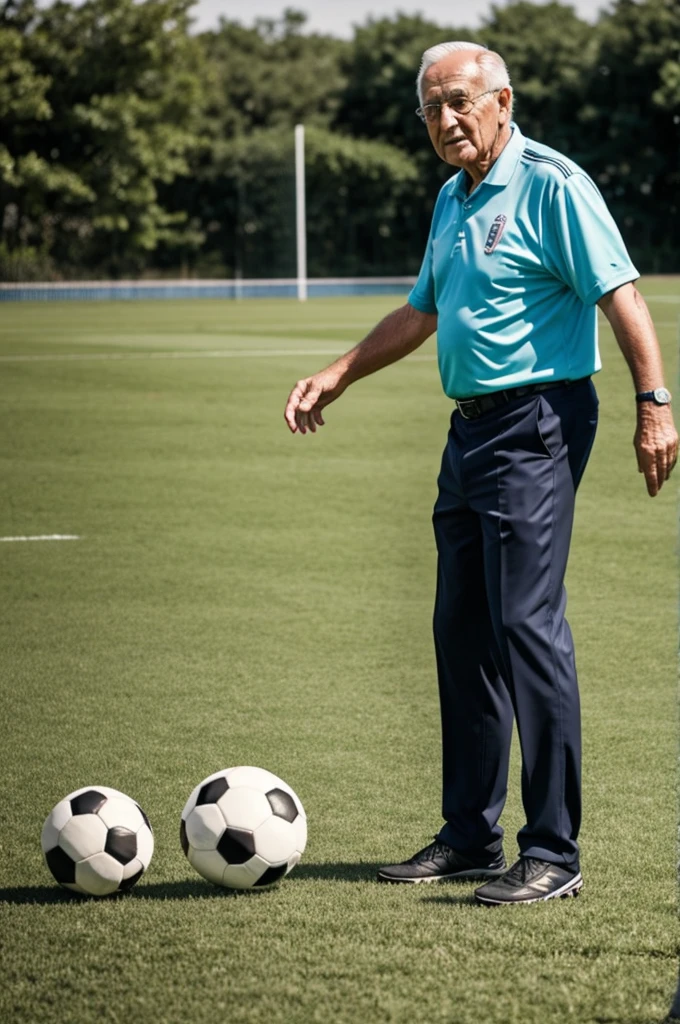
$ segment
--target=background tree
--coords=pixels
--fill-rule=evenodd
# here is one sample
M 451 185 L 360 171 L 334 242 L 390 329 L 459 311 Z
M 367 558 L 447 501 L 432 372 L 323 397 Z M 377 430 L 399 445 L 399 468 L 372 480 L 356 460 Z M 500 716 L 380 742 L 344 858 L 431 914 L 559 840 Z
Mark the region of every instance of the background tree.
M 508 62 L 516 96 L 516 117 L 525 134 L 560 149 L 581 164 L 599 183 L 641 271 L 680 270 L 680 159 L 680 5 L 677 0 L 620 0 L 593 25 L 581 21 L 570 6 L 556 1 L 537 6 L 525 0 L 495 8 L 482 28 L 441 27 L 417 15 L 366 21 L 349 41 L 306 32 L 305 15 L 288 8 L 279 19 L 260 19 L 251 28 L 223 19 L 214 31 L 191 35 L 191 0 L 87 0 L 78 6 L 59 0 L 45 7 L 32 0 L 0 0 L 0 277 L 114 276 L 156 273 L 214 276 L 291 276 L 295 273 L 293 127 L 300 121 L 307 126 L 308 252 L 311 275 L 415 273 L 419 266 L 436 194 L 452 170 L 434 156 L 424 127 L 415 116 L 415 79 L 422 51 L 437 41 L 456 38 L 482 42 L 501 52 Z
M 572 8 L 556 1 L 538 7 L 524 0 L 504 8 L 492 7 L 492 18 L 480 33 L 480 41 L 503 56 L 510 71 L 514 97 L 514 114 L 525 135 L 548 144 L 581 162 L 584 154 L 583 135 L 579 117 L 598 57 L 598 37 L 592 26 L 579 19 Z
M 191 272 L 238 274 L 242 276 L 294 276 L 296 272 L 293 127 L 297 122 L 306 124 L 308 239 L 308 265 L 311 276 L 395 273 L 415 272 L 422 256 L 410 233 L 409 214 L 416 208 L 420 219 L 428 218 L 421 207 L 427 184 L 420 181 L 415 163 L 399 144 L 381 140 L 378 132 L 371 138 L 352 135 L 338 114 L 351 82 L 349 56 L 352 45 L 330 37 L 303 34 L 305 15 L 287 9 L 279 21 L 259 19 L 251 29 L 223 19 L 218 30 L 201 35 L 204 106 L 201 150 L 188 175 L 178 177 L 171 187 L 172 205 L 185 209 L 206 240 L 199 251 L 184 250 L 183 263 Z M 156 260 L 169 268 L 175 254 L 161 245 Z
M 340 55 L 348 44 L 330 37 L 303 34 L 305 15 L 287 9 L 279 20 L 259 19 L 251 29 L 223 18 L 217 30 L 201 34 L 197 40 L 201 56 L 199 68 L 203 105 L 195 127 L 200 140 L 189 166 L 162 192 L 171 208 L 186 211 L 189 222 L 204 240 L 199 250 L 190 242 L 178 251 L 185 270 L 197 274 L 290 276 L 295 274 L 295 216 L 293 130 L 296 123 L 322 127 L 329 124 L 345 82 L 340 69 Z M 177 251 L 161 244 L 155 261 L 165 269 L 177 266 Z M 257 246 L 265 246 L 254 256 Z
M 437 41 L 457 39 L 479 41 L 478 34 L 470 29 L 438 26 L 420 16 L 398 15 L 394 18 L 370 19 L 366 25 L 356 29 L 353 41 L 343 57 L 342 66 L 346 83 L 333 124 L 335 130 L 360 139 L 379 140 L 409 155 L 419 172 L 407 194 L 400 197 L 395 218 L 389 225 L 389 234 L 396 253 L 401 253 L 401 264 L 393 263 L 392 273 L 414 274 L 418 271 L 428 233 L 432 210 L 440 187 L 452 171 L 435 157 L 425 127 L 415 114 L 417 105 L 416 78 L 423 51 Z
M 202 102 L 196 70 L 198 47 L 187 31 L 190 0 L 147 0 L 142 5 L 129 0 L 91 0 L 79 7 L 60 1 L 43 10 L 31 0 L 5 3 L 0 13 L 0 25 L 19 71 L 6 76 L 9 107 L 0 123 L 10 142 L 3 155 L 0 201 L 5 210 L 4 241 L 7 250 L 33 244 L 49 250 L 55 262 L 69 272 L 95 267 L 100 273 L 141 272 L 159 241 L 180 241 L 186 217 L 184 211 L 168 211 L 158 201 L 158 186 L 188 169 L 188 155 L 197 144 L 192 127 Z M 29 77 L 35 78 L 37 101 L 31 117 L 23 98 Z
M 52 268 L 47 252 L 51 233 L 50 210 L 57 206 L 65 209 L 93 199 L 93 193 L 76 173 L 51 153 L 47 159 L 25 143 L 26 137 L 44 131 L 44 124 L 53 118 L 53 108 L 47 96 L 53 82 L 51 75 L 40 74 L 32 58 L 26 35 L 38 13 L 36 4 L 30 0 L 18 3 L 5 3 L 0 11 L 0 124 L 2 128 L 0 147 L 0 203 L 3 213 L 3 236 L 0 242 L 0 264 L 9 269 L 18 278 L 51 276 Z
M 597 27 L 597 53 L 578 118 L 584 132 L 580 161 L 596 180 L 623 232 L 640 271 L 665 272 L 680 269 L 680 3 L 676 0 L 647 0 L 643 3 L 618 0 L 611 13 L 602 16 Z

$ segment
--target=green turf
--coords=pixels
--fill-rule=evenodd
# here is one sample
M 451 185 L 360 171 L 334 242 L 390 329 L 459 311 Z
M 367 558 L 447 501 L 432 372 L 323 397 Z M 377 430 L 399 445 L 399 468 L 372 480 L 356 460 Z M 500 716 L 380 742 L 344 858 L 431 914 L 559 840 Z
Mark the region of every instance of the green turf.
M 582 689 L 584 733 L 583 897 L 496 912 L 473 904 L 473 883 L 430 888 L 380 887 L 373 881 L 375 866 L 423 846 L 439 826 L 439 722 L 430 628 L 434 566 L 430 516 L 450 405 L 441 393 L 431 341 L 412 358 L 356 385 L 327 413 L 327 426 L 315 436 L 289 436 L 282 419 L 284 399 L 296 379 L 327 363 L 401 299 L 155 303 L 3 304 L 0 319 L 3 427 L 0 536 L 74 533 L 79 542 L 0 544 L 3 805 L 0 867 L 1 1019 L 13 1022 L 144 1022 L 484 1024 L 655 1024 L 666 1014 L 675 987 L 678 934 L 675 873 L 676 641 L 675 485 L 649 500 L 633 457 L 634 406 L 627 370 L 607 327 L 602 330 L 601 428 L 579 501 L 568 583 Z M 178 844 L 179 813 L 192 787 L 211 771 L 241 763 L 267 766 L 296 788 L 309 814 L 309 842 L 302 864 L 276 890 L 236 895 L 216 890 L 193 873 Z M 68 792 L 87 783 L 120 787 L 142 803 L 156 830 L 156 854 L 147 876 L 123 899 L 83 902 L 55 888 L 42 862 L 38 835 L 49 808 Z M 680 282 L 669 278 L 643 282 L 664 348 L 670 384 L 675 383 Z M 508 856 L 522 821 L 516 755 L 505 819 Z

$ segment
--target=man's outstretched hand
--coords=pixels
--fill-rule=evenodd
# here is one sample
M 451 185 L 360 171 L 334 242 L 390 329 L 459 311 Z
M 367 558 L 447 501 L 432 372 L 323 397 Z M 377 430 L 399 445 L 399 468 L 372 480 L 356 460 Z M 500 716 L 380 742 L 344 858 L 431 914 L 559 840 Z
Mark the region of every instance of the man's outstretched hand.
M 341 372 L 329 368 L 308 378 L 299 380 L 289 395 L 285 410 L 284 417 L 292 434 L 299 430 L 303 435 L 309 430 L 316 433 L 317 426 L 324 425 L 322 410 L 341 395 L 349 383 L 341 383 Z
M 381 320 L 358 345 L 320 372 L 308 378 L 299 380 L 289 396 L 284 415 L 287 425 L 292 433 L 316 432 L 317 426 L 324 425 L 322 410 L 341 395 L 351 383 L 377 371 L 407 356 L 435 332 L 437 325 L 437 314 L 425 314 L 407 302 Z

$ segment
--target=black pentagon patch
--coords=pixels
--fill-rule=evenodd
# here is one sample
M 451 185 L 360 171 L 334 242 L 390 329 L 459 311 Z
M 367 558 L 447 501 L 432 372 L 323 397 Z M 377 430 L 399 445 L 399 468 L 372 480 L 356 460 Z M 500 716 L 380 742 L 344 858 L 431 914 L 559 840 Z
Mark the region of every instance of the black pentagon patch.
M 70 802 L 72 814 L 77 815 L 91 813 L 96 813 L 103 805 L 106 801 L 107 797 L 95 790 L 89 790 L 73 798 Z
M 105 848 L 105 852 L 124 865 L 128 863 L 136 857 L 137 853 L 137 845 L 136 834 L 127 829 L 120 826 L 115 826 L 108 830 Z
M 122 881 L 119 887 L 120 892 L 128 890 L 134 886 L 144 873 L 144 868 L 142 867 L 135 873 Z
M 229 788 L 226 778 L 222 777 L 218 777 L 201 788 L 196 802 L 196 806 L 212 803 L 216 803 L 219 799 Z
M 228 864 L 243 864 L 255 854 L 255 848 L 253 834 L 248 831 L 227 827 L 217 845 L 217 849 Z
M 276 788 L 267 793 L 266 796 L 274 815 L 282 818 L 292 823 L 298 815 L 298 811 L 294 801 L 288 793 L 280 789 Z
M 180 842 L 185 855 L 188 856 L 189 848 L 189 843 L 187 835 L 185 819 L 181 819 L 180 826 Z
M 49 868 L 56 881 L 62 884 L 75 884 L 75 863 L 71 858 L 64 850 L 57 846 L 46 853 L 45 857 Z
M 273 884 L 282 878 L 285 874 L 289 865 L 285 863 L 282 865 L 268 868 L 253 886 L 261 887 Z
M 139 804 L 135 803 L 135 805 L 139 811 L 142 816 L 145 823 L 151 832 L 154 833 L 150 822 L 146 814 Z

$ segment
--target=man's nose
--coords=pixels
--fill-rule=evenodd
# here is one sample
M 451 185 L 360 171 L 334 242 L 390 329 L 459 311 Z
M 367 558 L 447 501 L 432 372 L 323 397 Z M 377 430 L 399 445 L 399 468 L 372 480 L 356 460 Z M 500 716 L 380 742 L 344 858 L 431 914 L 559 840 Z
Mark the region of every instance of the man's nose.
M 440 126 L 446 129 L 454 125 L 457 125 L 457 118 L 454 112 L 447 103 L 443 103 L 441 107 L 440 120 Z

